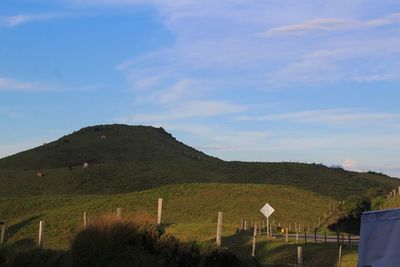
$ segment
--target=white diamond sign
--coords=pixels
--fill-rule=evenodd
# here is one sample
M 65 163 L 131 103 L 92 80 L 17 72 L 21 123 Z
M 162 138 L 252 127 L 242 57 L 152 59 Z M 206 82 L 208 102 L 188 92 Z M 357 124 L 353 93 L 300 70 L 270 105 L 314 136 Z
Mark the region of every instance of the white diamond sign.
M 267 218 L 275 211 L 275 209 L 267 203 L 260 209 L 260 212 L 264 214 Z

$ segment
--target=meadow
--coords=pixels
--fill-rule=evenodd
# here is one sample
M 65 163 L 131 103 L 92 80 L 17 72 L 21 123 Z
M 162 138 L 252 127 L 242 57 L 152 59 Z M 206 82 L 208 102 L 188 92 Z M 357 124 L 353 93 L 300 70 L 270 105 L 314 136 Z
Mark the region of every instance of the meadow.
M 89 221 L 107 213 L 115 213 L 117 208 L 121 208 L 123 216 L 130 216 L 139 212 L 155 218 L 157 210 L 157 201 L 158 197 L 163 197 L 163 205 L 162 222 L 167 232 L 173 235 L 183 242 L 197 242 L 214 243 L 215 239 L 217 213 L 222 210 L 224 214 L 222 245 L 231 249 L 241 259 L 248 264 L 289 264 L 295 261 L 295 244 L 287 244 L 281 241 L 266 242 L 265 237 L 260 237 L 257 247 L 257 262 L 250 257 L 251 234 L 236 233 L 241 219 L 261 221 L 266 218 L 258 211 L 266 202 L 270 203 L 277 211 L 269 218 L 276 224 L 298 223 L 312 225 L 327 209 L 334 199 L 288 186 L 249 184 L 201 184 L 195 183 L 163 186 L 153 189 L 130 193 L 111 195 L 46 195 L 31 197 L 2 198 L 0 204 L 0 213 L 9 226 L 7 232 L 7 246 L 12 247 L 14 251 L 21 251 L 34 247 L 37 241 L 38 224 L 41 219 L 45 222 L 44 235 L 44 247 L 56 250 L 68 250 L 73 236 L 83 229 L 83 213 L 87 212 Z M 305 259 L 313 266 L 317 266 L 312 262 L 325 261 L 327 254 L 331 257 L 327 266 L 335 263 L 337 248 L 334 243 L 328 246 L 307 244 L 304 249 Z M 346 251 L 344 260 L 354 263 L 356 251 Z

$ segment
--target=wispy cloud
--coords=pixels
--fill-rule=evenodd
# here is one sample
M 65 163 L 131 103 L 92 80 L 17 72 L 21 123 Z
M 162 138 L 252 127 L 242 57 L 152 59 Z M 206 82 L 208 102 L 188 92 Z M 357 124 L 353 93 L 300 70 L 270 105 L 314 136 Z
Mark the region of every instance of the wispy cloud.
M 284 34 L 305 34 L 313 32 L 335 31 L 344 30 L 365 29 L 390 25 L 396 24 L 400 24 L 400 13 L 394 13 L 386 16 L 374 19 L 364 21 L 351 19 L 324 18 L 309 20 L 297 24 L 293 24 L 272 28 L 266 31 L 263 35 L 266 36 L 270 36 Z
M 246 121 L 289 121 L 305 123 L 339 124 L 352 123 L 366 123 L 364 122 L 373 123 L 379 123 L 391 121 L 400 121 L 400 113 L 372 112 L 356 112 L 349 110 L 334 109 L 332 110 L 313 110 L 289 113 L 278 114 L 274 114 L 262 116 L 242 116 L 238 117 L 239 120 Z
M 242 111 L 247 107 L 220 101 L 216 101 L 196 100 L 197 101 L 186 102 L 174 108 L 165 111 L 160 113 L 154 113 L 138 114 L 126 116 L 118 119 L 121 121 L 127 123 L 157 123 L 178 120 L 197 117 L 214 117 L 226 115 L 231 114 L 236 114 Z
M 28 82 L 20 81 L 5 77 L 0 77 L 0 91 L 39 91 L 43 90 L 41 87 L 34 83 Z
M 17 27 L 17 26 L 31 22 L 40 21 L 46 21 L 55 19 L 67 16 L 67 14 L 59 13 L 48 13 L 46 14 L 23 14 L 8 16 L 0 16 L 0 27 L 10 28 Z
M 66 91 L 89 91 L 96 90 L 103 87 L 96 85 L 68 85 L 51 82 L 39 82 L 23 81 L 7 77 L 0 77 L 0 92 L 33 92 Z

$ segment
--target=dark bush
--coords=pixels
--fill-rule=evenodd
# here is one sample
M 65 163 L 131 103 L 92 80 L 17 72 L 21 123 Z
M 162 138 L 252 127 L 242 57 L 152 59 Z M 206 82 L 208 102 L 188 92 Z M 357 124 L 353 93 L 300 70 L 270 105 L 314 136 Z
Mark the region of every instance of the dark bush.
M 0 249 L 0 266 L 6 262 L 6 256 L 5 251 L 4 249 Z
M 143 230 L 137 225 L 126 220 L 122 220 L 109 216 L 96 221 L 88 226 L 85 230 L 79 232 L 73 241 L 71 248 L 72 264 L 77 267 L 82 266 L 137 266 L 131 264 L 138 263 L 140 257 L 143 252 L 142 243 L 150 243 L 151 235 L 152 231 L 147 231 Z
M 210 255 L 206 258 L 205 265 L 205 267 L 233 267 L 240 266 L 240 262 L 236 255 L 229 251 L 229 250 L 225 249 L 221 248 L 223 249 L 216 249 L 212 251 Z
M 211 267 L 224 266 L 239 266 L 239 261 L 234 254 L 225 249 L 212 249 L 209 245 L 205 245 L 198 243 L 180 243 L 178 239 L 169 234 L 165 234 L 163 228 L 150 224 L 148 218 L 142 216 L 137 216 L 134 221 L 122 220 L 112 216 L 108 216 L 99 220 L 95 220 L 84 230 L 78 233 L 72 243 L 71 250 L 71 256 L 72 266 L 77 267 L 89 267 L 93 266 L 100 267 L 119 266 L 117 267 L 133 266 L 188 267 L 207 266 Z
M 56 267 L 67 266 L 69 265 L 68 256 L 65 252 L 41 249 L 37 248 L 38 249 L 33 249 L 28 251 L 17 254 L 9 265 L 11 267 Z

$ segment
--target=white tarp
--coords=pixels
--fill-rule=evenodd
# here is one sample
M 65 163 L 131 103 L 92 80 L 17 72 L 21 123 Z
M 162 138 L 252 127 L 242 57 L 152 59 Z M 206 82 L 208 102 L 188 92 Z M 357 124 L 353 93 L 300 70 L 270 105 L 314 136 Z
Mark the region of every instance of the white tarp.
M 400 267 L 400 209 L 391 209 L 393 210 L 388 210 L 368 212 L 363 213 L 361 221 L 361 227 L 359 251 L 358 267 Z

